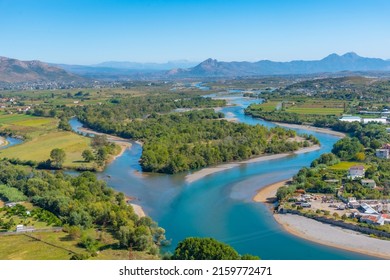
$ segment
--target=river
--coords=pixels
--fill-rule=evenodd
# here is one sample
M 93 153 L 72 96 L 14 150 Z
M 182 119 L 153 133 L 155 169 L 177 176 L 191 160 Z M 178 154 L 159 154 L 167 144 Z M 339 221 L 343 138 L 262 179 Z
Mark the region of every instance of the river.
M 143 173 L 138 162 L 142 152 L 142 147 L 134 141 L 132 147 L 110 164 L 98 176 L 115 189 L 137 198 L 134 202 L 142 206 L 147 214 L 159 223 L 166 231 L 167 238 L 172 240 L 172 245 L 165 249 L 172 251 L 180 240 L 190 236 L 203 236 L 212 237 L 231 245 L 241 254 L 249 253 L 259 256 L 263 259 L 279 260 L 320 259 L 373 259 L 371 257 L 314 243 L 294 236 L 286 232 L 282 228 L 274 219 L 266 205 L 252 202 L 252 198 L 258 188 L 291 177 L 301 168 L 307 166 L 322 153 L 329 152 L 334 144 L 339 138 L 327 134 L 295 129 L 299 133 L 311 133 L 321 141 L 321 149 L 316 151 L 263 162 L 246 164 L 224 171 L 210 175 L 192 183 L 185 183 L 185 174 L 170 175 Z M 250 103 L 262 101 L 245 98 L 240 95 L 218 96 L 214 94 L 209 96 L 227 99 L 231 105 L 220 109 L 226 116 L 251 125 L 260 124 L 269 127 L 276 126 L 271 123 L 244 115 L 244 110 Z M 73 118 L 70 123 L 74 130 L 82 124 Z
M 8 137 L 4 137 L 7 142 L 9 142 L 6 144 L 8 145 L 0 146 L 0 150 L 3 149 L 19 144 L 23 142 L 23 140 L 16 138 L 10 137 L 6 136 Z

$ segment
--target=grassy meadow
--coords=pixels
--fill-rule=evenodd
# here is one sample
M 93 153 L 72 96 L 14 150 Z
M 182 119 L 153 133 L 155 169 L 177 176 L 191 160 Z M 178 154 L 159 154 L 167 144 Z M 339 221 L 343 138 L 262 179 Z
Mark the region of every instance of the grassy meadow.
M 359 165 L 363 165 L 365 168 L 366 170 L 369 166 L 366 164 L 364 164 L 360 162 L 351 162 L 343 161 L 339 163 L 330 167 L 331 169 L 336 170 L 349 170 L 352 166 Z
M 284 110 L 285 112 L 301 114 L 306 115 L 304 114 L 328 115 L 334 115 L 339 116 L 343 114 L 344 110 L 344 102 L 340 101 L 324 100 L 308 100 L 290 101 L 274 100 L 270 100 L 262 104 L 252 105 L 252 108 L 256 109 L 260 108 L 266 112 L 271 112 L 277 110 Z
M 19 114 L 2 114 L 0 117 L 0 130 L 9 129 L 18 135 L 22 135 L 26 140 L 21 144 L 10 147 L 0 151 L 0 158 L 15 158 L 23 160 L 44 161 L 50 158 L 50 151 L 55 148 L 60 148 L 64 150 L 66 154 L 66 159 L 63 166 L 69 168 L 74 168 L 83 165 L 90 168 L 93 164 L 84 162 L 81 155 L 84 150 L 90 147 L 90 139 L 68 131 L 59 131 L 57 128 L 58 120 L 54 118 L 45 118 Z
M 71 240 L 66 232 L 61 231 L 59 232 L 42 232 L 23 234 L 0 236 L 0 260 L 68 260 L 75 254 L 88 254 L 87 250 L 78 245 L 79 239 Z M 116 260 L 137 259 L 141 260 L 158 259 L 157 256 L 150 255 L 144 252 L 132 251 L 130 254 L 128 250 L 120 249 L 116 249 L 116 241 L 111 237 L 109 233 L 105 233 L 100 242 L 100 249 L 97 255 L 89 259 L 104 260 Z M 96 235 L 96 232 L 92 232 L 88 234 Z

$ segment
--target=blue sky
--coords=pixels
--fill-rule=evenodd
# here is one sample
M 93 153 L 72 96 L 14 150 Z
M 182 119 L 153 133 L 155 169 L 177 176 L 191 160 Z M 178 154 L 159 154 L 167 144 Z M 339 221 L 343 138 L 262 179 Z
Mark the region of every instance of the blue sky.
M 390 0 L 271 0 L 267 1 L 257 0 L 121 0 L 0 0 L 0 55 L 26 60 L 37 59 L 50 62 L 81 64 L 90 64 L 107 61 L 165 62 L 170 60 L 185 59 L 192 61 L 201 61 L 210 57 L 225 61 L 255 61 L 263 59 L 286 61 L 297 59 L 320 59 L 331 53 L 343 54 L 352 50 L 363 56 L 390 59 L 390 39 Z

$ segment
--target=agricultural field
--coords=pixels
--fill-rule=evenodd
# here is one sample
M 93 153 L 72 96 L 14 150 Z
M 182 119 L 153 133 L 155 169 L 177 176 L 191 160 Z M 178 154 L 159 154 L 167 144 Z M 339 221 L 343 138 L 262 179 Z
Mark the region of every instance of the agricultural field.
M 15 158 L 27 161 L 31 160 L 39 162 L 41 161 L 45 161 L 50 158 L 50 152 L 55 148 L 59 148 L 64 150 L 66 154 L 65 162 L 62 164 L 66 168 L 74 168 L 84 164 L 87 167 L 91 167 L 93 163 L 85 163 L 81 155 L 84 150 L 89 148 L 90 144 L 90 139 L 76 134 L 72 132 L 58 131 L 53 131 L 53 132 L 46 134 L 25 142 L 19 145 L 13 146 L 3 150 L 0 153 L 0 158 Z
M 251 108 L 256 109 L 260 109 L 264 112 L 271 112 L 277 110 L 282 110 L 286 112 L 291 113 L 303 114 L 303 115 L 307 114 L 314 115 L 312 114 L 321 115 L 332 115 L 341 116 L 344 111 L 344 102 L 339 101 L 319 100 L 312 100 L 307 99 L 303 100 L 292 101 L 280 100 L 269 100 L 262 104 L 252 105 Z
M 357 165 L 363 165 L 365 168 L 366 170 L 369 166 L 366 164 L 364 164 L 360 162 L 351 162 L 343 161 L 335 165 L 331 166 L 330 165 L 330 169 L 337 170 L 347 170 L 351 167 Z
M 66 232 L 61 231 L 57 232 L 40 232 L 24 234 L 10 235 L 0 236 L 0 260 L 68 260 L 75 254 L 88 254 L 87 250 L 79 245 L 80 239 L 72 240 Z M 116 249 L 116 241 L 111 237 L 109 233 L 105 233 L 99 242 L 100 248 L 96 256 L 91 257 L 90 259 L 103 260 L 113 260 L 140 259 L 144 260 L 151 259 L 158 259 L 158 257 L 143 252 L 133 251 L 131 253 L 127 250 L 121 249 Z M 101 233 L 97 233 L 94 231 L 90 231 L 87 235 L 101 235 Z
M 86 167 L 92 167 L 92 163 L 85 163 L 81 155 L 84 150 L 90 147 L 90 139 L 79 135 L 69 131 L 59 131 L 57 128 L 58 120 L 54 118 L 47 118 L 37 117 L 21 114 L 4 114 L 0 116 L 0 130 L 4 131 L 6 129 L 11 130 L 13 134 L 23 136 L 26 140 L 21 144 L 1 150 L 0 154 L 0 158 L 18 159 L 27 161 L 30 160 L 38 162 L 45 161 L 50 158 L 50 152 L 55 148 L 59 148 L 64 150 L 66 154 L 65 163 L 62 165 L 66 168 L 75 168 L 82 165 Z
M 344 102 L 339 101 L 319 100 L 303 100 L 305 101 L 289 102 L 283 102 L 283 109 L 287 112 L 301 114 L 307 114 L 328 115 L 333 115 L 340 116 L 344 111 Z
M 20 135 L 27 138 L 33 138 L 41 135 L 46 134 L 56 129 L 58 122 L 59 121 L 53 118 L 48 118 L 36 117 L 28 115 L 22 114 L 6 114 L 2 113 L 4 114 L 0 114 L 0 131 L 9 130 L 13 131 L 15 134 Z
M 280 110 L 282 102 L 280 101 L 269 101 L 261 104 L 253 104 L 250 106 L 254 109 L 261 109 L 263 111 L 268 112 L 275 111 L 278 107 Z

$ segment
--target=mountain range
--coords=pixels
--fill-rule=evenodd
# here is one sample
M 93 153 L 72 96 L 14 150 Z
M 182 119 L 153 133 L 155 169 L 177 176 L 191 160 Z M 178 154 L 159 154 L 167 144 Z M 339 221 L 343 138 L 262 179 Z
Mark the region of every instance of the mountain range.
M 81 77 L 71 73 L 69 73 L 62 69 L 57 67 L 54 67 L 46 63 L 39 61 L 35 60 L 31 61 L 23 61 L 15 59 L 3 57 L 0 57 L 0 82 L 10 83 L 29 82 L 60 82 L 64 83 L 79 82 L 86 80 Z
M 368 58 L 362 57 L 352 52 L 342 55 L 332 54 L 320 60 L 305 61 L 301 60 L 297 60 L 289 62 L 276 62 L 268 60 L 263 60 L 255 62 L 221 62 L 211 58 L 204 61 L 195 67 L 184 69 L 174 69 L 166 73 L 170 76 L 175 77 L 227 77 L 250 76 L 277 75 L 293 75 L 323 73 L 332 73 L 344 71 L 349 71 L 353 72 L 360 71 L 364 72 L 377 71 L 390 71 L 390 61 L 377 58 Z
M 38 61 L 22 61 L 15 59 L 0 57 L 0 82 L 6 82 L 10 83 L 17 82 L 40 81 L 72 82 L 85 80 L 85 78 L 118 80 L 116 79 L 171 79 L 194 78 L 239 77 L 246 77 L 278 75 L 301 75 L 326 73 L 349 72 L 390 72 L 390 60 L 385 60 L 377 58 L 370 58 L 362 57 L 352 52 L 342 55 L 332 54 L 320 60 L 314 60 L 308 61 L 300 60 L 296 60 L 288 62 L 276 62 L 268 60 L 262 60 L 255 62 L 224 62 L 213 59 L 208 59 L 196 65 L 192 62 L 186 61 L 177 61 L 165 63 L 105 62 L 95 65 L 86 66 L 82 65 L 50 64 Z

